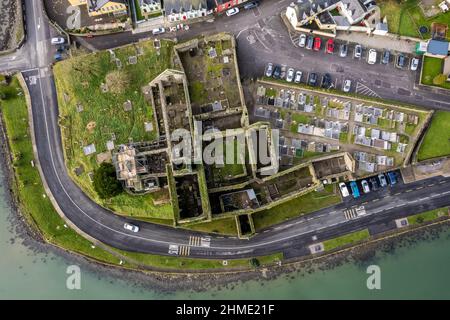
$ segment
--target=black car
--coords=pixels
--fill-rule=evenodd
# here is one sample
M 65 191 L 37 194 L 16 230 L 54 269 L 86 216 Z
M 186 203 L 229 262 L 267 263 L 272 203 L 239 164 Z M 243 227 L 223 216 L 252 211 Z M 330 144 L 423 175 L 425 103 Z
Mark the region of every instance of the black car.
M 255 8 L 259 5 L 259 1 L 252 1 L 250 2 L 245 5 L 244 4 L 244 9 L 247 10 Z
M 308 78 L 308 84 L 311 86 L 315 86 L 317 85 L 317 81 L 318 77 L 316 73 L 311 73 Z
M 397 58 L 397 66 L 398 68 L 402 68 L 404 67 L 406 62 L 406 58 L 403 54 L 399 54 Z
M 322 80 L 322 84 L 321 87 L 327 89 L 329 89 L 333 87 L 331 76 L 331 75 L 327 73 L 323 76 Z
M 383 52 L 382 61 L 383 64 L 388 64 L 390 59 L 390 52 L 387 50 Z
M 369 181 L 371 185 L 371 189 L 374 191 L 378 190 L 379 189 L 379 185 L 377 180 L 376 177 L 373 177 L 369 179 Z
M 273 73 L 273 78 L 276 79 L 280 79 L 281 75 L 281 67 L 279 66 L 275 66 Z
M 306 45 L 306 49 L 311 50 L 313 47 L 314 41 L 314 37 L 311 35 L 310 34 L 307 38 Z

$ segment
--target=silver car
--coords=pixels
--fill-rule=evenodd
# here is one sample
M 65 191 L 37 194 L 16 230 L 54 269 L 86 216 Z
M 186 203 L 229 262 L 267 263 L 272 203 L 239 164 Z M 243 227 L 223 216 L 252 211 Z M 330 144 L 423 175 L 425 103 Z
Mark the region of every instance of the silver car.
M 299 46 L 301 47 L 305 47 L 306 43 L 306 38 L 307 38 L 305 34 L 301 34 L 299 40 Z
M 352 82 L 350 81 L 352 80 L 348 80 L 348 79 L 344 81 L 343 85 L 342 90 L 347 93 L 350 91 Z
M 354 57 L 360 59 L 362 56 L 362 46 L 358 44 L 355 46 L 354 53 Z
M 301 81 L 302 75 L 302 71 L 297 71 L 295 75 L 295 77 L 294 82 L 296 83 L 300 83 Z
M 272 63 L 268 63 L 266 68 L 265 75 L 267 77 L 272 77 L 273 73 L 274 70 L 273 65 Z
M 419 59 L 417 58 L 413 58 L 411 61 L 410 69 L 413 71 L 416 71 L 418 68 L 419 63 Z
M 287 72 L 286 81 L 288 82 L 292 82 L 294 78 L 295 74 L 295 70 L 293 68 L 289 68 Z
M 139 227 L 138 226 L 127 223 L 124 224 L 124 229 L 125 229 L 132 232 L 137 233 L 139 231 Z

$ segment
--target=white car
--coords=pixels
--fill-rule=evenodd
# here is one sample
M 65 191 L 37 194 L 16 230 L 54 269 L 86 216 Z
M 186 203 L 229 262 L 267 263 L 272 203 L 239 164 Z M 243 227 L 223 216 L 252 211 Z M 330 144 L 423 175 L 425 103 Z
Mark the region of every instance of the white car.
M 266 77 L 272 77 L 273 73 L 274 70 L 273 65 L 272 63 L 268 63 L 266 69 L 265 73 Z
M 239 9 L 236 7 L 234 8 L 232 8 L 226 11 L 226 15 L 228 16 L 232 16 L 238 13 L 239 13 Z
M 287 73 L 286 80 L 288 82 L 292 82 L 294 78 L 295 74 L 295 70 L 293 68 L 289 68 Z
M 372 64 L 371 65 L 376 63 L 377 57 L 377 53 L 375 49 L 370 49 L 368 55 L 368 61 L 367 59 L 368 64 Z
M 361 183 L 362 188 L 364 192 L 364 193 L 368 193 L 370 192 L 370 188 L 368 182 L 366 180 L 362 180 Z
M 295 74 L 294 82 L 296 83 L 300 83 L 301 81 L 302 75 L 302 71 L 297 71 Z
M 347 93 L 350 92 L 352 82 L 350 81 L 352 80 L 345 80 L 343 84 L 342 90 Z
M 413 71 L 416 71 L 418 68 L 419 63 L 419 59 L 417 58 L 413 58 L 411 61 L 410 69 Z
M 55 37 L 51 39 L 51 44 L 54 45 L 64 44 L 65 43 L 65 39 L 61 37 Z
M 305 34 L 301 34 L 299 40 L 299 46 L 301 47 L 305 47 L 306 43 L 306 40 L 307 38 Z
M 345 183 L 341 182 L 343 183 L 339 183 L 339 186 L 342 196 L 345 197 L 349 196 L 349 192 Z
M 160 34 L 165 33 L 165 28 L 161 27 L 160 28 L 156 28 L 152 30 L 152 34 L 155 35 L 156 35 Z
M 138 226 L 127 223 L 124 224 L 124 229 L 125 229 L 132 232 L 137 233 L 139 231 L 139 227 Z

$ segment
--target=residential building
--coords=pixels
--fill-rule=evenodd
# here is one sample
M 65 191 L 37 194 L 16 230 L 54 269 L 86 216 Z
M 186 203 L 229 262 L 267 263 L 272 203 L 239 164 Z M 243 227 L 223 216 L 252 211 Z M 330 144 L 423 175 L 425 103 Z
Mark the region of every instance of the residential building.
M 96 16 L 108 14 L 111 14 L 116 16 L 121 15 L 126 15 L 128 11 L 127 10 L 128 0 L 116 0 L 112 1 L 108 0 L 69 0 L 70 5 L 75 6 L 86 6 L 89 16 Z
M 196 18 L 203 17 L 212 12 L 211 10 L 208 10 L 207 4 L 207 0 L 163 0 L 165 16 L 169 22 L 184 21 Z
M 139 0 L 139 5 L 141 10 L 142 16 L 147 17 L 154 14 L 162 12 L 162 7 L 161 0 Z
M 243 3 L 249 1 L 247 0 L 212 0 L 211 2 L 213 3 L 215 12 L 220 13 L 224 12 L 229 9 L 233 7 L 237 6 Z

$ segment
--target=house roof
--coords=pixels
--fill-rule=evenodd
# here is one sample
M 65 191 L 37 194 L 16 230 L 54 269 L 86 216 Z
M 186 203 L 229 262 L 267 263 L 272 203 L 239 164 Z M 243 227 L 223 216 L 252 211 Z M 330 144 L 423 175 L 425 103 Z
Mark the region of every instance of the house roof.
M 207 7 L 207 0 L 165 0 L 163 1 L 166 14 L 167 15 L 169 15 L 173 13 L 178 13 L 187 12 L 193 10 L 206 9 Z
M 427 50 L 427 54 L 428 53 L 436 55 L 448 55 L 449 49 L 449 42 L 447 41 L 434 40 L 430 40 L 428 44 Z
M 127 1 L 125 0 L 116 0 L 112 1 L 108 0 L 88 0 L 88 7 L 90 12 L 95 11 L 99 11 L 103 7 L 110 2 L 115 3 L 126 4 Z

